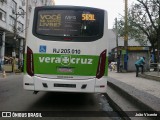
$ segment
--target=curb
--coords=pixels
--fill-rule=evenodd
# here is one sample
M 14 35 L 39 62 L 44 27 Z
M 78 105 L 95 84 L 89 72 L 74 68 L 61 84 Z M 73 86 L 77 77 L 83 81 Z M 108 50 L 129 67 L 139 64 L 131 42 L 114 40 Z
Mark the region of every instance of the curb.
M 154 96 L 139 90 L 138 90 L 131 86 L 126 84 L 127 83 L 123 83 L 114 79 L 114 82 L 110 81 L 108 81 L 107 85 L 109 86 L 121 94 L 122 94 L 123 98 L 124 97 L 137 106 L 138 106 L 144 111 L 156 111 L 154 112 L 158 111 L 157 112 L 160 116 L 160 107 L 159 109 L 160 103 L 160 99 Z M 143 94 L 143 98 L 141 95 L 139 94 Z M 128 91 L 127 89 L 128 87 Z M 124 87 L 125 86 L 127 87 Z
M 138 99 L 131 95 L 129 93 L 122 89 L 118 86 L 110 82 L 108 82 L 108 85 L 122 94 L 123 94 L 123 97 L 127 98 L 125 99 L 130 99 L 128 100 L 135 103 L 135 100 L 138 107 L 139 105 L 139 107 L 144 109 L 145 111 L 146 109 L 150 111 L 155 111 L 153 109 L 149 107 Z
M 114 108 L 115 111 L 116 109 L 116 113 L 117 111 L 119 115 L 125 120 L 131 120 L 127 114 L 127 113 L 124 112 L 122 108 L 117 105 L 114 101 L 115 100 L 112 100 L 110 96 L 106 93 L 106 94 L 103 95 L 109 100 L 109 104 Z
M 160 83 L 160 77 L 152 75 L 147 74 L 143 73 L 145 74 L 139 74 L 140 77 L 145 78 L 151 80 L 159 81 Z

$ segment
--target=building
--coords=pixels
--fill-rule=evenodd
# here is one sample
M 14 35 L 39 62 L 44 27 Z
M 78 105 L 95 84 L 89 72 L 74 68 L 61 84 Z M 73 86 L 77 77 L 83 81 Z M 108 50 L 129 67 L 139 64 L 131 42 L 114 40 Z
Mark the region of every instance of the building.
M 0 0 L 0 40 L 2 44 L 0 44 L 0 58 L 1 64 L 8 64 L 8 63 L 11 57 L 12 61 L 14 56 L 14 58 L 23 58 L 23 42 L 25 38 L 25 13 L 26 11 L 25 0 Z
M 140 44 L 139 42 L 134 40 L 135 39 L 128 40 L 128 46 L 127 57 L 125 57 L 126 52 L 124 48 L 124 38 L 120 37 L 118 39 L 118 48 L 116 45 L 116 35 L 114 31 L 110 29 L 111 30 L 108 30 L 109 46 L 108 52 L 110 53 L 111 58 L 108 59 L 112 61 L 117 61 L 117 51 L 118 49 L 118 53 L 120 57 L 119 56 L 120 60 L 120 63 L 123 67 L 124 69 L 125 65 L 124 62 L 127 62 L 127 71 L 133 71 L 137 70 L 135 68 L 135 61 L 138 61 L 136 60 L 143 56 L 146 58 L 146 63 L 145 68 L 147 69 L 149 67 L 148 64 L 150 57 L 149 53 L 150 51 L 150 46 L 151 46 L 149 42 L 144 45 Z
M 33 7 L 39 6 L 50 5 L 54 5 L 54 0 L 0 0 L 0 65 L 7 65 L 13 63 L 13 59 L 17 61 L 17 65 L 21 63 L 18 61 L 23 61 L 23 55 L 24 49 L 25 37 L 27 33 L 28 23 L 29 25 L 29 19 L 30 13 Z M 13 64 L 9 66 L 12 66 L 12 72 L 13 70 Z M 1 71 L 1 66 L 0 69 Z
M 27 0 L 26 3 L 26 28 L 28 28 L 30 15 L 32 10 L 34 7 L 43 6 L 50 6 L 55 5 L 55 4 L 54 0 Z M 29 29 L 26 29 L 26 33 L 27 35 L 27 30 Z

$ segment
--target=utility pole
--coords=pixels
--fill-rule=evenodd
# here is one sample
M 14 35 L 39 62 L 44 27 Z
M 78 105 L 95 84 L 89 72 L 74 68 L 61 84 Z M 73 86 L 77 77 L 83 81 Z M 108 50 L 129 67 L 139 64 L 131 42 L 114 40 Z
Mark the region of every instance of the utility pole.
M 15 72 L 16 60 L 15 62 L 16 54 L 16 48 L 17 44 L 16 46 L 17 40 L 17 18 L 18 20 L 17 11 L 17 5 L 16 8 L 14 12 L 15 16 L 15 20 L 14 29 L 14 40 L 13 45 L 14 43 L 13 48 L 12 55 L 13 59 L 12 64 L 12 72 Z
M 157 63 L 160 63 L 160 24 L 159 22 L 158 29 L 158 35 L 157 48 L 158 53 L 156 54 L 158 54 L 157 57 Z M 160 5 L 159 8 L 159 13 L 158 11 L 159 15 L 159 21 L 160 19 Z
M 120 62 L 119 50 L 118 45 L 118 33 L 117 22 L 117 18 L 115 18 L 115 22 L 116 34 L 116 42 L 117 56 L 117 72 L 119 72 Z
M 26 26 L 25 35 L 24 47 L 26 44 L 26 39 L 28 30 L 28 26 L 29 20 L 28 22 L 29 9 L 29 5 L 28 0 L 26 0 L 26 19 L 25 24 L 26 25 L 25 28 Z
M 45 6 L 47 6 L 47 0 L 45 0 Z
M 124 42 L 124 48 L 125 52 L 124 59 L 124 68 L 127 72 L 127 68 L 128 56 L 128 0 L 125 0 L 125 29 Z
M 16 56 L 17 42 L 18 38 L 16 37 L 18 36 L 17 27 L 18 16 L 26 14 L 24 13 L 18 13 L 17 10 L 17 5 L 16 7 L 15 11 L 14 15 L 15 13 L 15 18 L 14 31 L 14 45 L 12 55 L 13 59 L 12 66 L 12 71 L 15 72 L 16 60 L 15 61 Z M 19 64 L 19 63 L 18 62 L 18 64 Z
M 125 50 L 127 50 L 128 44 L 128 0 L 125 0 L 125 31 L 124 42 L 124 46 Z

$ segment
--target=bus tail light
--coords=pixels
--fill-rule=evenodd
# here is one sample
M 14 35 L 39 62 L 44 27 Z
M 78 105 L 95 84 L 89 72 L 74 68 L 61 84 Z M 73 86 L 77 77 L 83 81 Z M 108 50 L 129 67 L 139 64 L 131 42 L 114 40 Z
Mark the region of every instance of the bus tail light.
M 73 39 L 71 38 L 64 38 L 64 41 L 71 41 Z
M 34 64 L 33 59 L 33 54 L 32 50 L 28 47 L 27 48 L 27 67 L 26 65 L 27 69 L 27 73 L 31 76 L 35 75 L 34 74 L 34 67 L 33 62 Z
M 96 75 L 96 78 L 100 79 L 104 74 L 105 73 L 106 59 L 106 54 L 107 50 L 105 50 L 100 54 L 99 61 Z

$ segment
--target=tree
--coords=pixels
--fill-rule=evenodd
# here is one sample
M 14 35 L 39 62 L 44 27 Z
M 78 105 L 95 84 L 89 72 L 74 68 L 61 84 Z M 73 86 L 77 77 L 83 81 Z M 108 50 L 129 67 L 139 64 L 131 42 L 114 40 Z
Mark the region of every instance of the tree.
M 151 44 L 152 50 L 153 48 L 153 53 L 155 54 L 155 50 L 157 47 L 160 51 L 160 44 L 158 48 L 159 41 L 160 43 L 160 0 L 138 0 L 130 6 L 128 13 L 128 29 L 129 37 L 132 38 L 133 38 L 138 41 L 142 45 L 146 45 L 148 39 Z M 123 16 L 118 22 L 119 27 L 118 31 L 121 36 L 124 36 L 124 21 Z M 155 56 L 157 55 L 153 55 Z

